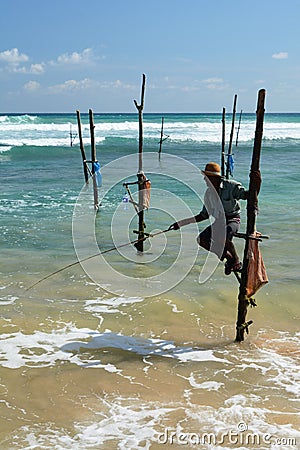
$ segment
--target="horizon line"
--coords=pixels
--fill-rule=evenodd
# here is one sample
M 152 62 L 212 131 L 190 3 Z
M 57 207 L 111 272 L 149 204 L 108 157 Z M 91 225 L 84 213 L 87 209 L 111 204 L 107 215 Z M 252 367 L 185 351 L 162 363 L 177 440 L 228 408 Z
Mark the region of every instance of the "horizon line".
M 13 114 L 76 114 L 77 109 L 74 111 L 19 111 L 11 112 L 13 111 L 7 112 L 9 111 L 0 112 L 0 115 Z M 181 111 L 175 112 L 145 112 L 144 110 L 143 114 L 153 114 L 157 115 L 170 114 L 222 114 L 222 111 L 217 111 L 213 112 L 211 111 L 185 112 Z M 109 112 L 99 111 L 95 111 L 91 108 L 94 114 L 128 114 L 137 115 L 137 112 L 127 111 L 119 111 Z M 265 114 L 300 114 L 300 111 L 296 112 L 297 111 L 265 111 Z M 256 111 L 246 111 L 242 110 L 242 114 L 256 114 Z M 85 114 L 89 114 L 89 112 L 83 112 L 79 110 L 80 113 Z M 232 114 L 232 111 L 227 111 L 226 114 Z M 236 113 L 237 115 L 240 111 Z

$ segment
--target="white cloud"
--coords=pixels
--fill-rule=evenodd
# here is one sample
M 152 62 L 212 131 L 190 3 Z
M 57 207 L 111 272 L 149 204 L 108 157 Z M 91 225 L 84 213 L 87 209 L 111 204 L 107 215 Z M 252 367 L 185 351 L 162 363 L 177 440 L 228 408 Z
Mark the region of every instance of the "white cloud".
M 128 89 L 136 89 L 136 85 L 131 84 L 129 83 L 125 83 L 122 81 L 118 79 L 113 81 L 107 82 L 102 82 L 99 86 L 99 87 L 104 88 L 110 88 L 123 89 L 127 90 Z
M 29 58 L 26 54 L 21 53 L 20 54 L 18 48 L 14 48 L 10 50 L 6 50 L 0 53 L 0 61 L 6 62 L 6 63 L 14 65 L 17 65 L 22 62 L 26 62 L 30 59 Z
M 30 81 L 23 85 L 24 90 L 29 91 L 35 91 L 39 89 L 40 88 L 40 84 L 38 82 L 34 81 Z
M 221 78 L 215 77 L 211 77 L 213 78 L 210 78 L 202 80 L 202 83 L 205 84 L 206 88 L 210 90 L 220 90 L 224 88 L 224 80 Z
M 29 57 L 24 53 L 20 53 L 17 48 L 12 48 L 14 49 L 4 51 L 0 53 L 0 61 L 6 63 L 5 69 L 10 72 L 26 74 L 32 74 L 39 75 L 45 72 L 45 63 L 38 63 L 29 65 L 23 63 L 27 63 L 29 61 Z
M 45 64 L 43 63 L 39 63 L 37 64 L 33 64 L 30 66 L 29 73 L 34 74 L 40 74 L 44 73 L 45 69 Z
M 23 67 L 15 66 L 12 68 L 10 70 L 16 73 L 31 74 L 39 75 L 45 72 L 45 65 L 44 63 L 41 63 L 37 64 L 31 64 L 30 67 L 22 66 Z
M 137 86 L 129 83 L 126 83 L 118 79 L 113 81 L 102 81 L 102 82 L 88 78 L 83 79 L 78 81 L 73 79 L 67 80 L 63 83 L 47 87 L 49 92 L 53 94 L 73 93 L 86 90 L 93 90 L 93 91 L 101 89 L 106 90 L 130 90 L 137 89 Z
M 20 52 L 17 47 L 0 52 L 0 61 L 3 65 L 3 70 L 10 72 L 22 74 L 30 74 L 39 75 L 43 74 L 48 66 L 76 66 L 74 65 L 80 66 L 94 63 L 99 58 L 94 56 L 92 48 L 86 48 L 81 52 L 65 53 L 59 56 L 56 61 L 52 61 L 30 64 L 30 58 L 25 54 Z M 68 84 L 63 88 L 70 87 Z
M 211 78 L 210 78 L 202 80 L 203 83 L 208 84 L 215 83 L 220 84 L 218 83 L 223 83 L 223 79 L 221 78 L 213 77 Z
M 181 88 L 182 91 L 187 92 L 194 92 L 199 90 L 199 87 L 193 86 L 185 86 Z
M 288 52 L 278 52 L 280 53 L 276 53 L 272 55 L 272 58 L 275 59 L 287 59 L 288 57 Z
M 70 53 L 72 54 L 65 53 L 59 56 L 58 55 L 57 62 L 59 64 L 77 65 L 79 64 L 92 62 L 94 58 L 92 49 L 90 48 L 86 48 L 80 53 L 76 52 Z
M 79 81 L 73 80 L 68 80 L 61 84 L 59 84 L 49 87 L 49 91 L 53 93 L 73 92 L 78 91 L 85 89 L 87 89 L 93 86 L 93 81 L 87 78 L 84 79 Z

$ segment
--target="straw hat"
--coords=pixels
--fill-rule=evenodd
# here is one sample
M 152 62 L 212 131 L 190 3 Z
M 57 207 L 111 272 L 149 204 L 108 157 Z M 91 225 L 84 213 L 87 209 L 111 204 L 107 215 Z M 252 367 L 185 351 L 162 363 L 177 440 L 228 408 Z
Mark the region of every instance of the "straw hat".
M 210 162 L 206 164 L 205 169 L 203 172 L 201 169 L 202 174 L 209 176 L 217 176 L 221 177 L 221 170 L 220 165 L 214 162 Z

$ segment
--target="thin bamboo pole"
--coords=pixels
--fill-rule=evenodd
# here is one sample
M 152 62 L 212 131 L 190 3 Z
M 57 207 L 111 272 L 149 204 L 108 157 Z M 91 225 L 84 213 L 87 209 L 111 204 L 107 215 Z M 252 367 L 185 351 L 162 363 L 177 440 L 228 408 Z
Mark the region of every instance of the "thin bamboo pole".
M 95 210 L 98 210 L 99 205 L 98 196 L 98 191 L 97 182 L 95 174 L 95 167 L 94 163 L 97 162 L 96 155 L 96 147 L 95 142 L 94 127 L 95 129 L 94 122 L 93 113 L 91 109 L 89 109 L 89 118 L 90 126 L 91 146 L 91 154 L 92 168 L 93 182 L 94 202 L 94 206 Z
M 256 217 L 258 206 L 258 197 L 259 187 L 255 173 L 259 172 L 260 164 L 261 144 L 262 142 L 264 114 L 265 90 L 261 89 L 258 94 L 256 117 L 256 128 L 250 173 L 249 192 L 249 196 L 247 202 L 247 221 L 245 245 L 244 249 L 243 266 L 239 290 L 238 303 L 238 314 L 236 326 L 236 341 L 240 342 L 244 340 L 244 331 L 248 332 L 248 327 L 253 321 L 246 322 L 247 309 L 250 303 L 250 301 L 247 296 L 246 288 L 248 280 L 248 252 L 250 236 L 254 233 L 256 225 Z
M 80 143 L 80 147 L 83 165 L 83 167 L 85 182 L 88 183 L 88 173 L 86 161 L 86 156 L 83 141 L 82 135 L 81 124 L 80 112 L 78 109 L 76 112 L 77 116 L 78 130 L 79 139 Z

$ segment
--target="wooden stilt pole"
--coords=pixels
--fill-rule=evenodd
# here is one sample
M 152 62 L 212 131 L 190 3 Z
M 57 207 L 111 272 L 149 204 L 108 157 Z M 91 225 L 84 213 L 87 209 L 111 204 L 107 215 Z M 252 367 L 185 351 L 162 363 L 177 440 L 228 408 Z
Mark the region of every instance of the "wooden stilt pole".
M 248 332 L 248 327 L 253 321 L 246 322 L 247 309 L 250 303 L 246 289 L 248 278 L 248 258 L 249 236 L 254 233 L 256 225 L 256 217 L 258 206 L 258 199 L 259 185 L 255 176 L 255 172 L 259 171 L 260 165 L 260 161 L 261 145 L 263 133 L 264 110 L 265 96 L 265 90 L 261 89 L 258 94 L 256 117 L 256 128 L 250 173 L 249 194 L 247 202 L 247 221 L 245 245 L 244 251 L 243 266 L 240 283 L 238 301 L 238 314 L 236 326 L 236 341 L 240 342 L 244 340 L 244 331 Z
M 142 159 L 143 151 L 143 111 L 144 105 L 145 83 L 146 79 L 145 74 L 143 74 L 142 85 L 141 98 L 141 102 L 139 106 L 136 100 L 133 101 L 138 111 L 139 121 L 139 156 L 138 171 L 137 175 L 138 179 L 139 195 L 139 202 L 138 225 L 138 237 L 139 241 L 137 243 L 136 247 L 139 252 L 143 252 L 144 248 L 143 242 L 145 225 L 144 220 L 144 212 L 142 204 L 143 202 L 142 192 L 143 188 L 143 157 Z
M 221 174 L 224 178 L 225 174 L 225 109 L 223 106 L 222 117 L 222 140 L 221 159 Z
M 89 118 L 90 126 L 91 146 L 91 156 L 92 168 L 93 182 L 94 202 L 94 206 L 95 210 L 98 210 L 99 205 L 98 204 L 98 191 L 97 182 L 95 174 L 95 167 L 94 163 L 97 162 L 96 155 L 96 149 L 94 131 L 95 125 L 94 127 L 94 122 L 93 113 L 91 109 L 89 109 Z
M 238 143 L 238 140 L 240 128 L 242 115 L 242 110 L 240 111 L 239 122 L 237 132 L 236 138 L 236 142 L 235 144 L 237 147 Z
M 161 158 L 162 147 L 163 139 L 163 135 L 164 121 L 164 117 L 162 117 L 161 130 L 160 142 L 158 143 L 160 144 L 159 149 L 158 156 L 159 162 Z
M 234 100 L 233 110 L 232 117 L 232 125 L 231 129 L 229 145 L 227 158 L 226 173 L 226 179 L 229 179 L 230 169 L 230 158 L 232 154 L 232 145 L 234 129 L 235 118 L 236 110 L 237 95 L 235 93 Z
M 162 143 L 169 138 L 169 135 L 165 135 L 165 138 L 164 135 L 164 117 L 162 117 L 161 130 L 161 135 L 159 143 L 160 145 L 159 147 L 158 158 L 160 162 L 162 150 Z
M 88 172 L 87 168 L 85 151 L 82 136 L 81 123 L 80 112 L 78 109 L 76 112 L 77 116 L 78 130 L 79 139 L 80 143 L 80 148 L 82 157 L 83 167 L 85 182 L 88 183 Z
M 73 137 L 72 128 L 72 124 L 70 124 L 70 133 L 69 131 L 70 139 L 70 145 L 72 148 L 73 144 Z

